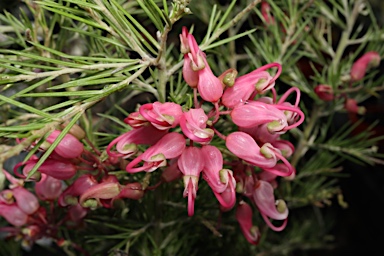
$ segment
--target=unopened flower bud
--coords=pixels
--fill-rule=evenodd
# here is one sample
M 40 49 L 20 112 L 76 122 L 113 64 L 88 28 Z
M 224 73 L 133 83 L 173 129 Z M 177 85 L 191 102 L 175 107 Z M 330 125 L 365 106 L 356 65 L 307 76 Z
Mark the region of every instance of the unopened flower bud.
M 346 101 L 344 106 L 347 111 L 351 113 L 356 113 L 361 115 L 365 114 L 366 110 L 366 108 L 362 106 L 358 106 L 356 101 L 357 100 L 348 98 Z
M 364 54 L 364 55 L 354 62 L 351 68 L 350 74 L 352 82 L 353 81 L 358 81 L 364 78 L 365 75 L 367 70 L 373 67 L 377 67 L 379 64 L 381 59 L 379 54 L 376 52 L 372 51 Z
M 326 101 L 332 101 L 334 98 L 334 94 L 333 89 L 331 86 L 322 84 L 321 85 L 317 85 L 314 89 L 314 91 L 321 100 Z

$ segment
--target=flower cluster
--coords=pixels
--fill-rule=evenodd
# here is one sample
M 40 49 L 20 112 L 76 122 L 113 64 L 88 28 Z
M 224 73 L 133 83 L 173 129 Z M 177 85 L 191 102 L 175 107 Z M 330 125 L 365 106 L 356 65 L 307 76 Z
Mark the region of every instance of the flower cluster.
M 188 108 L 172 102 L 157 102 L 141 105 L 137 111 L 129 114 L 124 120 L 132 129 L 113 140 L 106 148 L 108 159 L 102 161 L 102 155 L 85 136 L 84 131 L 76 125 L 63 138 L 50 156 L 37 168 L 37 172 L 31 173 L 39 161 L 38 154 L 16 165 L 13 172 L 17 179 L 9 172 L 3 171 L 9 182 L 9 188 L 0 192 L 0 216 L 4 217 L 12 227 L 1 228 L 11 237 L 19 238 L 28 246 L 43 238 L 49 238 L 59 245 L 65 244 L 58 233 L 59 226 L 81 226 L 84 218 L 90 211 L 100 207 L 113 209 L 116 200 L 132 199 L 137 200 L 142 198 L 147 190 L 153 190 L 162 183 L 182 179 L 184 186 L 183 196 L 187 198 L 187 211 L 189 216 L 193 216 L 201 177 L 211 189 L 218 202 L 221 211 L 229 211 L 236 207 L 236 217 L 247 240 L 256 245 L 260 237 L 259 229 L 252 223 L 253 208 L 257 209 L 269 227 L 276 231 L 283 230 L 287 223 L 288 209 L 283 199 L 275 200 L 274 190 L 279 186 L 278 177 L 294 178 L 296 170 L 287 159 L 294 153 L 294 146 L 280 136 L 304 122 L 304 113 L 299 109 L 300 91 L 296 88 L 291 88 L 278 98 L 274 85 L 281 72 L 281 64 L 270 63 L 238 78 L 235 69 L 229 69 L 219 76 L 213 74 L 205 54 L 199 47 L 193 35 L 184 27 L 180 36 L 181 51 L 184 55 L 183 77 L 194 93 L 194 107 Z M 109 171 L 124 168 L 129 173 L 162 171 L 160 181 L 153 187 L 129 178 L 122 182 Z M 59 129 L 48 135 L 45 143 L 36 143 L 42 152 L 62 134 Z M 224 122 L 230 122 L 231 130 L 220 131 Z M 283 221 L 277 228 L 270 220 Z M 295 95 L 292 103 L 287 100 L 291 93 Z M 276 69 L 276 74 L 270 76 L 269 69 Z M 88 148 L 80 141 L 87 141 Z M 63 218 L 56 218 L 58 211 Z M 224 159 L 223 152 L 230 155 Z M 27 176 L 31 182 L 26 182 Z
M 60 246 L 68 246 L 68 241 L 64 241 L 58 232 L 60 227 L 76 228 L 84 226 L 83 220 L 89 211 L 99 206 L 111 208 L 115 200 L 124 198 L 139 199 L 145 194 L 140 183 L 134 182 L 120 184 L 117 177 L 108 173 L 108 167 L 113 165 L 112 160 L 100 163 L 100 152 L 89 152 L 80 141 L 86 133 L 76 124 L 64 137 L 46 161 L 38 168 L 36 173 L 30 173 L 40 159 L 36 156 L 32 156 L 28 161 L 16 164 L 13 171 L 16 178 L 9 172 L 2 170 L 9 183 L 9 188 L 0 192 L 0 214 L 12 227 L 0 227 L 0 232 L 5 232 L 8 237 L 13 237 L 21 241 L 24 248 L 28 249 L 36 242 L 48 241 L 55 242 Z M 60 135 L 61 131 L 55 130 L 47 138 L 45 142 L 41 144 L 39 150 L 44 151 Z M 76 249 L 83 251 L 77 244 L 69 244 Z M 31 182 L 26 182 L 29 175 Z
M 278 231 L 283 229 L 287 223 L 288 209 L 283 200 L 275 200 L 274 190 L 278 185 L 277 177 L 294 178 L 296 169 L 287 160 L 295 150 L 289 141 L 282 139 L 281 135 L 304 122 L 304 113 L 299 109 L 300 91 L 296 88 L 291 88 L 279 98 L 274 88 L 275 82 L 281 72 L 281 65 L 277 63 L 268 64 L 237 78 L 237 70 L 229 69 L 219 76 L 214 75 L 208 63 L 205 53 L 201 50 L 192 34 L 184 27 L 180 36 L 182 54 L 184 54 L 183 76 L 186 83 L 194 90 L 194 108 L 185 109 L 180 105 L 170 102 L 157 102 L 145 104 L 139 107 L 138 111 L 131 113 L 124 121 L 131 126 L 131 130 L 121 135 L 109 144 L 107 151 L 110 157 L 129 159 L 126 169 L 127 173 L 152 172 L 162 168 L 162 182 L 169 182 L 181 177 L 184 184 L 183 196 L 188 198 L 188 215 L 193 216 L 200 177 L 208 184 L 217 200 L 222 211 L 228 211 L 235 207 L 238 200 L 236 216 L 247 241 L 257 245 L 260 235 L 252 223 L 252 208 L 242 198 L 246 197 L 252 202 L 272 229 Z M 233 131 L 226 135 L 219 132 L 219 121 L 229 119 L 233 121 Z M 224 163 L 222 150 L 226 147 L 233 155 L 233 159 Z M 215 135 L 226 143 L 224 148 L 213 145 L 212 140 Z M 282 227 L 275 227 L 270 220 L 283 220 Z M 292 104 L 286 100 L 293 92 L 296 96 Z M 272 77 L 268 71 L 272 68 L 277 68 L 276 74 Z M 140 146 L 149 146 L 143 152 L 139 151 Z M 271 91 L 271 97 L 265 96 Z

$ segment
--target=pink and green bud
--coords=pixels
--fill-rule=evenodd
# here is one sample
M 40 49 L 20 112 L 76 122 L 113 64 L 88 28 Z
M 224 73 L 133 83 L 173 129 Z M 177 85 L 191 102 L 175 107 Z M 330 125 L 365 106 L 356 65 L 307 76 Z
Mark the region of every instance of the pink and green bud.
M 233 132 L 227 136 L 226 141 L 226 146 L 233 154 L 251 164 L 263 168 L 273 168 L 276 164 L 276 159 L 273 157 L 266 157 L 261 153 L 260 148 L 257 144 L 255 140 L 248 134 L 243 132 Z
M 364 115 L 366 111 L 366 108 L 362 106 L 358 106 L 357 103 L 357 101 L 355 99 L 347 98 L 344 104 L 345 109 L 349 112 L 352 113 L 356 113 L 362 115 Z

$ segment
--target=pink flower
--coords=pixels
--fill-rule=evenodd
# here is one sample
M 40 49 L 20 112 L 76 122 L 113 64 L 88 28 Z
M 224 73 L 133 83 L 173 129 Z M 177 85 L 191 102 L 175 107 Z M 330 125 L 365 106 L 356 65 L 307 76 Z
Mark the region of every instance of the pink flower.
M 234 177 L 232 171 L 227 169 L 223 169 L 223 158 L 220 150 L 215 147 L 210 145 L 206 145 L 201 149 L 203 156 L 204 162 L 203 177 L 207 182 L 211 188 L 219 202 L 225 209 L 229 209 L 233 207 L 236 201 L 236 192 L 235 190 L 236 186 L 236 182 Z
M 274 191 L 272 185 L 266 181 L 261 180 L 257 181 L 253 195 L 253 199 L 259 210 L 263 218 L 271 229 L 275 231 L 280 231 L 284 229 L 287 223 L 288 212 L 288 208 L 283 200 L 279 200 L 275 201 Z M 269 220 L 268 217 L 277 220 L 284 220 L 283 226 L 278 227 L 274 226 Z
M 275 155 L 266 155 L 262 154 L 261 149 L 257 144 L 253 138 L 249 135 L 243 132 L 233 132 L 227 136 L 226 141 L 226 145 L 229 150 L 238 157 L 253 165 L 263 168 L 271 168 L 275 166 L 277 160 Z
M 130 173 L 134 173 L 142 171 L 151 172 L 155 170 L 160 167 L 166 166 L 167 162 L 166 160 L 178 157 L 183 151 L 185 147 L 185 141 L 184 136 L 180 134 L 175 132 L 171 132 L 162 137 L 157 143 L 149 148 L 142 154 L 130 162 L 126 167 L 126 171 Z M 143 167 L 134 167 L 143 160 L 144 162 Z
M 206 144 L 210 142 L 214 134 L 214 132 L 212 129 L 206 128 L 206 125 L 209 117 L 205 114 L 203 109 L 199 108 L 200 109 L 191 109 L 187 112 L 183 114 L 183 115 L 180 119 L 180 126 L 184 134 L 190 139 L 194 141 L 202 144 Z
M 204 162 L 202 152 L 201 154 L 201 149 L 194 147 L 188 147 L 182 153 L 178 160 L 178 166 L 180 170 L 183 174 L 183 178 L 185 190 L 184 191 L 183 196 L 186 197 L 188 196 L 188 215 L 193 217 L 194 211 L 194 204 L 198 187 L 198 182 L 200 174 L 204 166 Z
M 380 55 L 376 52 L 372 51 L 366 53 L 357 60 L 354 63 L 351 68 L 350 72 L 351 80 L 354 81 L 358 81 L 364 78 L 366 71 L 372 67 L 377 67 L 380 63 L 381 58 Z
M 35 187 L 35 191 L 38 197 L 42 200 L 48 201 L 52 201 L 58 198 L 60 195 L 62 191 L 62 181 L 45 174 L 41 174 L 41 178 L 40 181 L 36 182 Z
M 84 207 L 96 208 L 96 206 L 100 205 L 100 199 L 111 199 L 119 195 L 121 188 L 116 176 L 108 176 L 104 181 L 98 184 L 96 184 L 90 187 L 82 193 L 79 199 L 79 204 Z
M 282 111 L 274 107 L 274 105 L 265 104 L 265 103 L 257 101 L 251 101 L 247 104 L 239 105 L 232 110 L 231 115 L 232 121 L 237 125 L 241 127 L 248 128 L 268 123 L 268 130 L 271 132 L 278 132 L 283 130 L 288 125 L 287 118 Z
M 2 204 L 0 201 L 0 216 L 1 216 L 7 220 L 10 224 L 17 227 L 22 226 L 26 224 L 28 219 L 28 214 L 27 214 L 23 211 L 15 204 L 7 205 L 9 204 Z
M 131 156 L 136 153 L 138 149 L 137 146 L 139 144 L 149 145 L 153 145 L 163 137 L 167 132 L 166 130 L 160 130 L 151 125 L 146 125 L 148 126 L 143 126 L 132 130 L 125 133 L 114 139 L 108 146 L 106 150 L 107 154 L 111 157 L 120 157 L 127 158 Z M 115 145 L 117 153 L 111 151 Z
M 64 158 L 75 158 L 81 155 L 84 150 L 84 147 L 82 143 L 74 136 L 70 134 L 66 134 L 54 150 L 55 153 Z M 46 141 L 50 143 L 53 143 L 59 135 L 60 135 L 61 131 L 55 130 L 47 137 Z
M 236 218 L 240 226 L 242 233 L 249 243 L 256 245 L 259 243 L 261 235 L 259 229 L 255 226 L 253 226 L 252 219 L 252 209 L 248 204 L 243 201 L 241 201 L 237 207 L 236 212 Z
M 69 205 L 76 205 L 78 202 L 77 196 L 78 197 L 91 187 L 97 185 L 98 183 L 96 179 L 92 176 L 92 175 L 88 174 L 87 175 L 83 175 L 79 177 L 68 187 L 62 192 L 60 196 L 58 201 L 59 205 L 63 207 Z
M 203 69 L 198 71 L 199 79 L 197 87 L 200 95 L 205 101 L 212 102 L 212 103 L 217 102 L 221 97 L 223 93 L 223 85 L 219 79 L 213 74 L 204 56 L 205 69 L 204 67 Z
M 71 178 L 76 174 L 77 170 L 75 165 L 70 162 L 65 160 L 47 159 L 38 169 L 39 172 L 50 176 L 56 179 L 62 180 L 66 180 Z M 29 172 L 32 170 L 36 163 L 37 163 L 38 159 L 33 159 L 29 161 L 27 161 L 27 162 L 23 169 L 23 174 L 28 177 Z M 21 163 L 15 166 L 15 171 L 19 166 L 24 163 Z
M 236 106 L 241 103 L 245 103 L 246 101 L 250 99 L 254 92 L 263 93 L 273 87 L 275 83 L 270 81 L 273 79 L 268 72 L 257 69 L 255 71 L 239 77 L 235 81 L 233 87 L 228 87 L 225 91 L 222 98 L 222 102 L 226 107 L 231 108 Z
M 180 118 L 182 114 L 182 109 L 180 105 L 170 102 L 161 103 L 159 102 L 153 102 L 155 103 L 150 103 L 142 105 L 139 110 L 140 114 L 146 119 L 155 127 L 160 130 L 166 130 L 176 127 L 179 123 Z
M 29 215 L 34 213 L 35 212 L 36 212 L 39 207 L 39 203 L 37 197 L 29 191 L 23 187 L 18 186 L 12 189 L 13 196 L 15 199 L 17 206 L 24 212 Z

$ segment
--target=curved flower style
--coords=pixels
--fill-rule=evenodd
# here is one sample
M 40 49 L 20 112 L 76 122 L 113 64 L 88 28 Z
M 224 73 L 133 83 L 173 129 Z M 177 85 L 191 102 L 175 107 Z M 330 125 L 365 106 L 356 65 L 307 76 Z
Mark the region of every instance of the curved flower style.
M 185 188 L 183 195 L 184 197 L 188 197 L 188 215 L 193 217 L 194 211 L 194 204 L 198 188 L 198 182 L 200 174 L 203 169 L 204 165 L 204 161 L 203 156 L 200 149 L 195 147 L 188 147 L 182 153 L 178 160 L 178 166 L 183 175 L 184 186 Z
M 180 119 L 180 126 L 185 136 L 194 141 L 202 144 L 206 144 L 210 142 L 214 134 L 214 132 L 212 129 L 206 128 L 206 125 L 209 117 L 205 114 L 203 109 L 199 108 L 200 109 L 191 109 L 187 112 L 183 114 L 183 115 Z
M 236 218 L 239 224 L 243 234 L 249 243 L 256 245 L 259 243 L 261 235 L 259 229 L 255 226 L 253 226 L 252 219 L 252 207 L 243 201 L 241 201 L 237 207 L 236 212 Z
M 275 231 L 282 231 L 285 227 L 287 223 L 288 212 L 288 208 L 283 200 L 279 200 L 275 201 L 274 191 L 272 186 L 268 181 L 258 180 L 255 186 L 255 189 L 253 195 L 253 199 L 259 210 L 263 218 L 271 229 Z M 282 226 L 278 227 L 274 226 L 267 217 L 277 220 L 284 220 Z
M 55 154 L 56 153 L 61 157 L 70 159 L 75 158 L 81 155 L 84 150 L 84 146 L 83 145 L 76 137 L 70 134 L 66 134 L 54 150 Z M 46 141 L 50 143 L 53 143 L 58 136 L 60 135 L 61 131 L 55 130 L 47 137 Z
M 175 132 L 171 132 L 162 137 L 157 143 L 149 148 L 142 154 L 130 162 L 126 167 L 126 171 L 130 173 L 134 173 L 142 171 L 151 172 L 155 171 L 158 167 L 166 166 L 167 162 L 166 159 L 172 159 L 178 157 L 182 153 L 185 148 L 185 141 L 184 136 L 180 134 Z M 139 167 L 134 167 L 143 160 L 144 162 L 143 166 Z
M 271 168 L 275 166 L 277 160 L 275 156 L 271 154 L 266 156 L 262 153 L 260 148 L 255 141 L 249 134 L 242 132 L 233 132 L 227 136 L 226 141 L 226 147 L 234 154 L 238 157 L 253 165 L 263 168 Z
M 139 110 L 140 114 L 147 120 L 155 127 L 160 130 L 166 130 L 176 127 L 179 123 L 180 118 L 182 114 L 182 110 L 181 105 L 170 102 L 161 103 L 159 102 L 153 102 L 155 103 L 150 103 L 142 105 Z
M 232 171 L 227 169 L 223 169 L 223 158 L 221 153 L 219 149 L 213 146 L 209 145 L 204 145 L 201 150 L 203 155 L 204 162 L 203 177 L 207 182 L 211 188 L 219 202 L 224 209 L 231 209 L 234 205 L 236 201 L 236 193 L 235 195 L 236 182 L 234 177 Z
M 120 157 L 127 158 L 136 153 L 138 149 L 137 148 L 137 144 L 153 145 L 161 139 L 167 132 L 166 130 L 160 130 L 151 125 L 146 125 L 148 126 L 143 126 L 132 130 L 125 133 L 114 139 L 108 146 L 106 150 L 107 154 L 111 157 Z M 116 144 L 116 149 L 117 153 L 111 151 Z

